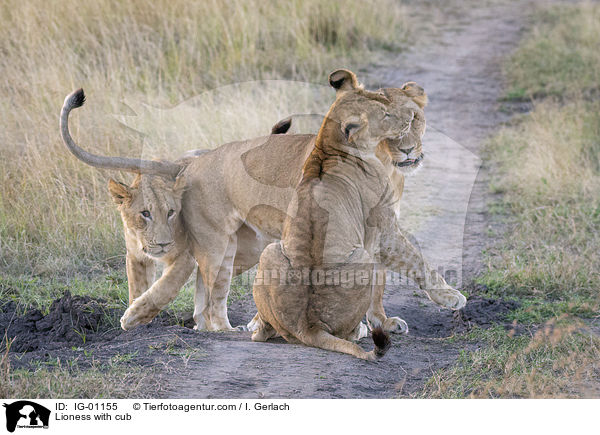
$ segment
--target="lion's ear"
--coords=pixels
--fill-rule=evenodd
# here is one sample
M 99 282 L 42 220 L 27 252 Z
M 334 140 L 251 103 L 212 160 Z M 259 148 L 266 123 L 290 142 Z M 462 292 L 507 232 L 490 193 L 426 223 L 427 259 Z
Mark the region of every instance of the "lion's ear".
M 292 118 L 288 116 L 288 118 L 281 120 L 278 122 L 272 127 L 271 134 L 284 134 L 288 132 L 291 126 L 292 122 Z
M 336 89 L 336 92 L 343 91 L 347 91 L 355 89 L 362 89 L 362 86 L 359 84 L 355 74 L 348 70 L 344 69 L 340 69 L 333 72 L 329 75 L 329 83 L 332 87 Z
M 353 137 L 361 130 L 366 126 L 368 121 L 363 117 L 359 118 L 353 117 L 347 120 L 346 120 L 341 123 L 341 127 L 342 133 L 348 142 L 352 142 Z
M 411 81 L 406 83 L 401 87 L 402 91 L 416 103 L 420 108 L 424 108 L 428 102 L 428 98 L 423 88 L 413 81 Z
M 131 189 L 126 185 L 120 182 L 116 182 L 114 179 L 109 179 L 108 185 L 108 189 L 112 197 L 114 202 L 118 205 L 131 201 L 132 195 Z
M 173 187 L 173 193 L 177 198 L 178 196 L 180 199 L 187 187 L 187 182 L 184 176 L 179 176 L 176 180 Z

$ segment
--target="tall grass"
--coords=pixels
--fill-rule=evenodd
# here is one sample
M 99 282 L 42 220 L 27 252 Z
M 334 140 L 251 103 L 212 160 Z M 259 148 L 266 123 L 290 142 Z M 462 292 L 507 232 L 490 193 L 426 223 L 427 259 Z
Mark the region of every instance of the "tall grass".
M 591 3 L 581 3 L 576 5 L 563 5 L 544 9 L 540 11 L 530 35 L 524 39 L 506 67 L 506 72 L 510 85 L 508 95 L 518 97 L 541 97 L 551 95 L 566 95 L 575 96 L 585 93 L 597 93 L 600 89 L 600 34 L 600 5 Z
M 211 88 L 239 81 L 273 78 L 325 82 L 327 73 L 337 67 L 356 67 L 372 49 L 398 49 L 407 33 L 402 6 L 392 0 L 304 1 L 241 1 L 137 0 L 126 2 L 107 0 L 84 2 L 68 0 L 58 2 L 6 0 L 0 7 L 0 273 L 14 275 L 67 275 L 77 272 L 93 272 L 123 261 L 124 249 L 118 217 L 105 192 L 108 174 L 85 166 L 67 153 L 58 135 L 58 115 L 64 96 L 78 86 L 86 89 L 90 101 L 73 122 L 74 135 L 86 148 L 103 154 L 136 155 L 146 145 L 144 136 L 121 125 L 109 114 L 130 115 L 131 110 L 120 102 L 127 98 L 158 105 L 174 104 Z

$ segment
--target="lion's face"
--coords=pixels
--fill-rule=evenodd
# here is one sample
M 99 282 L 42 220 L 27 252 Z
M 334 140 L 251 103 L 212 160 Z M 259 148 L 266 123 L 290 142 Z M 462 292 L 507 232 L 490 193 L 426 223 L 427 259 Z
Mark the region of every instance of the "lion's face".
M 409 131 L 402 137 L 398 139 L 385 139 L 382 143 L 382 148 L 389 156 L 393 165 L 401 172 L 405 174 L 411 173 L 421 166 L 424 158 L 424 154 L 422 148 L 422 137 L 425 133 L 426 125 L 425 117 L 423 109 L 427 101 L 427 97 L 422 88 L 413 82 L 409 82 L 401 88 L 386 88 L 379 90 L 385 95 L 395 104 L 413 112 L 413 117 Z
M 363 152 L 372 152 L 381 141 L 387 140 L 396 142 L 400 141 L 410 132 L 414 116 L 414 110 L 406 105 L 397 103 L 390 100 L 381 93 L 359 90 L 355 92 L 348 92 L 338 97 L 334 108 L 330 112 L 329 117 L 338 120 L 343 134 L 350 145 Z
M 161 258 L 170 252 L 175 246 L 175 233 L 181 229 L 180 213 L 181 209 L 181 198 L 183 191 L 183 180 L 179 179 L 173 183 L 158 176 L 142 175 L 136 178 L 131 187 L 111 180 L 109 182 L 109 190 L 121 213 L 125 231 L 136 239 L 139 244 L 139 249 L 149 256 L 155 258 Z
M 330 83 L 337 91 L 336 101 L 328 116 L 340 122 L 343 133 L 349 142 L 360 149 L 369 149 L 378 145 L 378 154 L 383 149 L 396 167 L 403 172 L 411 172 L 420 165 L 424 157 L 421 144 L 421 138 L 425 130 L 425 118 L 423 109 L 427 102 L 427 97 L 422 88 L 413 82 L 408 82 L 400 88 L 385 88 L 374 92 L 364 90 L 353 73 L 347 70 L 337 70 L 330 75 Z

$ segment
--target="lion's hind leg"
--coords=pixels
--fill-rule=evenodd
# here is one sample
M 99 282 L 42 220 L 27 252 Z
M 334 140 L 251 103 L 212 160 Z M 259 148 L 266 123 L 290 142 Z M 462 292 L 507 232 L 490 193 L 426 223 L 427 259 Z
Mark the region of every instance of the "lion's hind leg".
M 303 328 L 303 320 L 306 316 L 305 311 L 308 298 L 306 290 L 299 284 L 291 284 L 286 281 L 291 268 L 290 263 L 283 253 L 280 242 L 275 242 L 266 247 L 261 256 L 253 287 L 253 295 L 258 313 L 252 321 L 252 328 L 262 329 L 261 323 L 267 324 L 288 341 L 295 341 L 296 331 Z M 256 334 L 257 340 L 265 335 L 265 331 Z M 271 332 L 267 328 L 266 333 L 272 338 Z
M 246 329 L 251 332 L 255 331 L 259 326 L 260 317 L 258 313 L 257 312 L 250 322 L 246 325 Z
M 314 329 L 303 335 L 303 342 L 307 345 L 333 351 L 349 354 L 361 359 L 370 361 L 374 361 L 382 357 L 387 351 L 391 345 L 390 336 L 380 328 L 376 328 L 373 332 L 373 339 L 376 347 L 368 353 L 355 343 L 337 337 L 321 329 Z
M 380 326 L 384 331 L 392 333 L 407 334 L 408 332 L 408 325 L 404 320 L 398 317 L 387 317 L 383 305 L 383 298 L 386 281 L 386 273 L 385 269 L 377 268 L 375 274 L 375 281 L 373 284 L 373 291 L 371 297 L 371 303 L 366 315 L 369 328 L 372 330 Z

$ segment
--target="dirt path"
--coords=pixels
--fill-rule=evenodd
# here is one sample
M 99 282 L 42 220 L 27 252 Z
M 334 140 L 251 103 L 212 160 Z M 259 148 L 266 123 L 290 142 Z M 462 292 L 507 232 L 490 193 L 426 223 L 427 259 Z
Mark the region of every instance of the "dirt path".
M 159 320 L 126 334 L 116 328 L 102 334 L 89 334 L 87 345 L 97 358 L 108 360 L 116 355 L 130 354 L 134 363 L 157 367 L 157 373 L 172 369 L 165 387 L 149 395 L 179 398 L 383 398 L 409 396 L 418 393 L 433 371 L 454 364 L 464 344 L 445 338 L 465 330 L 466 320 L 479 325 L 489 324 L 510 308 L 510 304 L 473 297 L 461 315 L 440 309 L 431 302 L 411 283 L 396 279 L 386 288 L 385 307 L 389 316 L 401 316 L 409 325 L 410 335 L 393 337 L 393 347 L 379 363 L 367 363 L 342 354 L 285 343 L 281 340 L 264 343 L 251 343 L 249 333 L 200 333 L 178 326 L 165 326 Z M 445 19 L 436 40 L 400 56 L 392 65 L 371 71 L 365 80 L 367 87 L 397 86 L 408 80 L 416 80 L 431 97 L 427 111 L 428 131 L 424 139 L 426 161 L 422 170 L 407 180 L 402 208 L 403 224 L 423 250 L 429 261 L 452 281 L 464 287 L 481 268 L 481 251 L 487 242 L 484 235 L 486 231 L 485 201 L 487 193 L 486 172 L 478 156 L 482 142 L 504 118 L 496 103 L 501 91 L 500 60 L 517 44 L 525 10 L 512 3 L 466 10 L 459 16 Z M 69 332 L 56 329 L 38 313 L 30 313 L 26 322 L 19 327 L 6 309 L 0 317 L 0 327 L 21 328 L 29 333 L 29 352 L 14 362 L 16 367 L 56 353 L 65 359 L 79 352 L 70 344 L 78 338 Z M 256 313 L 251 295 L 230 305 L 231 324 L 245 324 Z M 89 302 L 68 300 L 56 305 L 52 315 L 59 319 L 66 316 L 72 321 L 73 306 L 81 307 Z M 56 343 L 56 349 L 32 345 L 36 340 Z M 369 350 L 372 346 L 371 339 L 364 339 L 360 344 Z M 99 320 L 83 317 L 77 321 L 91 323 Z

